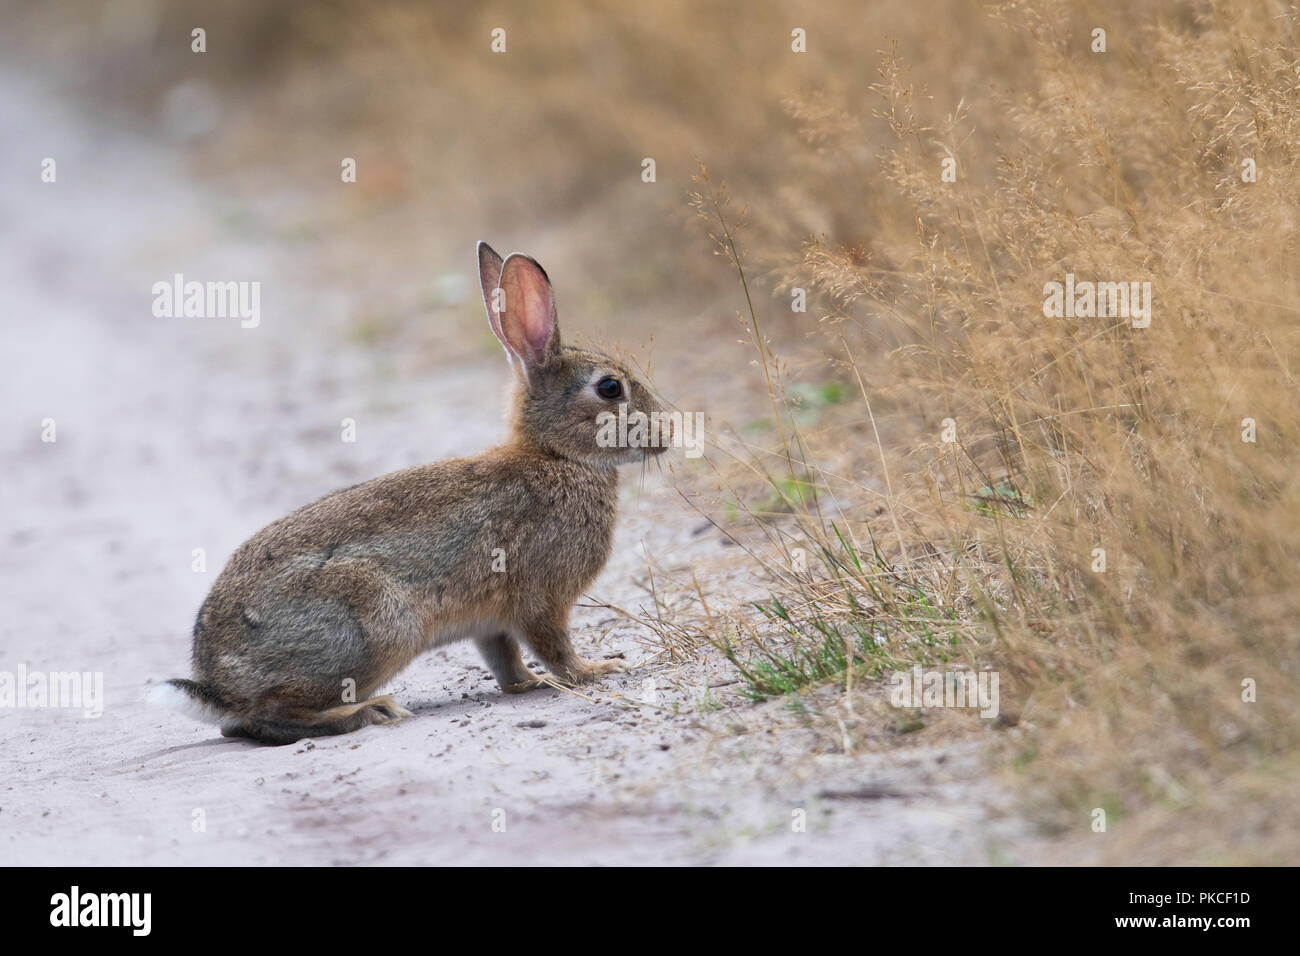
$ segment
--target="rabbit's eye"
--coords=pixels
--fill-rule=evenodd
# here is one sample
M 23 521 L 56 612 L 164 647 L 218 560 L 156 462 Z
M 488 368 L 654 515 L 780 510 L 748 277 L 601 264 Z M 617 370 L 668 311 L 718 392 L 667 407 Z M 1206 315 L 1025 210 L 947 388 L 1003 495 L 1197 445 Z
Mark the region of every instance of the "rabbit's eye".
M 605 377 L 598 382 L 595 386 L 595 390 L 599 396 L 607 400 L 616 400 L 622 397 L 623 393 L 623 388 L 621 383 L 618 379 L 611 377 Z

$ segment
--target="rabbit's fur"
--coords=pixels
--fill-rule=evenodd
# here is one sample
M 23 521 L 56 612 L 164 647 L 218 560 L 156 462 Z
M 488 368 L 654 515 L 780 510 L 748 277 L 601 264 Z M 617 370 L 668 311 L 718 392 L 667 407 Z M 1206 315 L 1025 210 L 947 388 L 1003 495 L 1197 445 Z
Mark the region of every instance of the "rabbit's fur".
M 194 680 L 172 680 L 159 687 L 222 726 L 222 734 L 275 743 L 341 733 L 410 715 L 390 698 L 370 695 L 427 649 L 465 638 L 473 639 L 503 691 L 516 694 L 542 685 L 544 677 L 577 684 L 623 668 L 621 661 L 589 661 L 576 655 L 566 626 L 571 606 L 602 570 L 611 552 L 617 501 L 617 466 L 663 450 L 667 435 L 657 448 L 600 448 L 596 415 L 621 403 L 595 391 L 609 377 L 619 380 L 629 413 L 661 411 L 656 401 L 623 365 L 602 354 L 561 345 L 550 281 L 535 260 L 515 253 L 504 261 L 487 244 L 479 243 L 479 271 L 490 324 L 510 358 L 516 377 L 508 441 L 482 454 L 413 467 L 331 494 L 267 526 L 237 549 L 199 610 L 193 634 Z M 518 641 L 524 640 L 551 672 L 536 676 L 524 665 Z

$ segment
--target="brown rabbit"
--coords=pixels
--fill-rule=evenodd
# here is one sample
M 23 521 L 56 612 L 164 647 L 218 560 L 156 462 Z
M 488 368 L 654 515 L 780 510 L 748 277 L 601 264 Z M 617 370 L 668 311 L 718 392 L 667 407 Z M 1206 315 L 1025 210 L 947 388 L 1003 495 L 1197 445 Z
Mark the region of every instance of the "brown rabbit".
M 659 404 L 625 367 L 602 354 L 561 345 L 550 281 L 538 262 L 521 254 L 502 258 L 482 241 L 478 246 L 479 272 L 490 324 L 516 371 L 509 439 L 480 455 L 411 467 L 329 495 L 263 528 L 234 553 L 199 610 L 193 633 L 194 680 L 172 679 L 154 689 L 197 716 L 221 724 L 222 734 L 281 744 L 307 737 L 333 735 L 411 715 L 388 696 L 370 696 L 424 650 L 472 637 L 503 692 L 516 693 L 542 686 L 543 680 L 524 665 L 518 641 L 525 641 L 561 683 L 580 683 L 623 668 L 621 661 L 585 661 L 573 649 L 566 624 L 572 605 L 602 570 L 611 552 L 617 501 L 617 466 L 661 452 L 671 434 L 662 435 L 657 447 L 602 447 L 596 418 L 626 402 L 628 414 L 659 412 Z

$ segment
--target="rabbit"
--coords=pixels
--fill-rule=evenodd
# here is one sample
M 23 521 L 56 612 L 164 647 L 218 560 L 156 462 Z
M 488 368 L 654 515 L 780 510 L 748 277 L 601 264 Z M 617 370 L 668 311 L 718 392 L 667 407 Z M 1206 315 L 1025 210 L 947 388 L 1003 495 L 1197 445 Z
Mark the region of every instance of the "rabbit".
M 562 345 L 551 282 L 536 260 L 516 252 L 504 260 L 485 242 L 478 243 L 479 276 L 490 326 L 506 352 L 515 380 L 506 442 L 481 454 L 411 467 L 328 495 L 263 528 L 234 553 L 199 609 L 193 632 L 194 680 L 175 679 L 153 686 L 156 700 L 220 725 L 222 734 L 275 744 L 339 734 L 412 716 L 389 695 L 370 696 L 425 650 L 472 638 L 503 693 L 520 693 L 555 681 L 573 686 L 625 668 L 621 660 L 583 660 L 572 645 L 567 622 L 573 604 L 603 569 L 610 555 L 617 510 L 618 466 L 661 454 L 671 439 L 670 427 L 652 447 L 603 447 L 597 436 L 600 412 L 661 413 L 657 400 L 623 365 L 604 354 Z M 533 674 L 521 657 L 522 639 L 551 673 Z

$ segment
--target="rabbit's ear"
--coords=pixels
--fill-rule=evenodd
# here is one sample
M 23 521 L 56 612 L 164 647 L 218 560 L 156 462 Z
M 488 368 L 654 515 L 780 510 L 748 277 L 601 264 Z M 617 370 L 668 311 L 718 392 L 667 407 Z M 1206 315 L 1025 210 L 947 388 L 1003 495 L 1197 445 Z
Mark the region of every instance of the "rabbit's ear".
M 530 257 L 516 253 L 507 257 L 501 269 L 500 283 L 504 298 L 498 335 L 509 352 L 520 361 L 526 380 L 530 371 L 544 365 L 561 350 L 554 298 L 550 281 L 541 266 Z
M 477 247 L 480 283 L 490 325 L 497 338 L 506 346 L 506 341 L 502 332 L 499 306 L 502 293 L 500 289 L 500 281 L 503 263 L 501 256 L 485 241 L 479 241 Z

